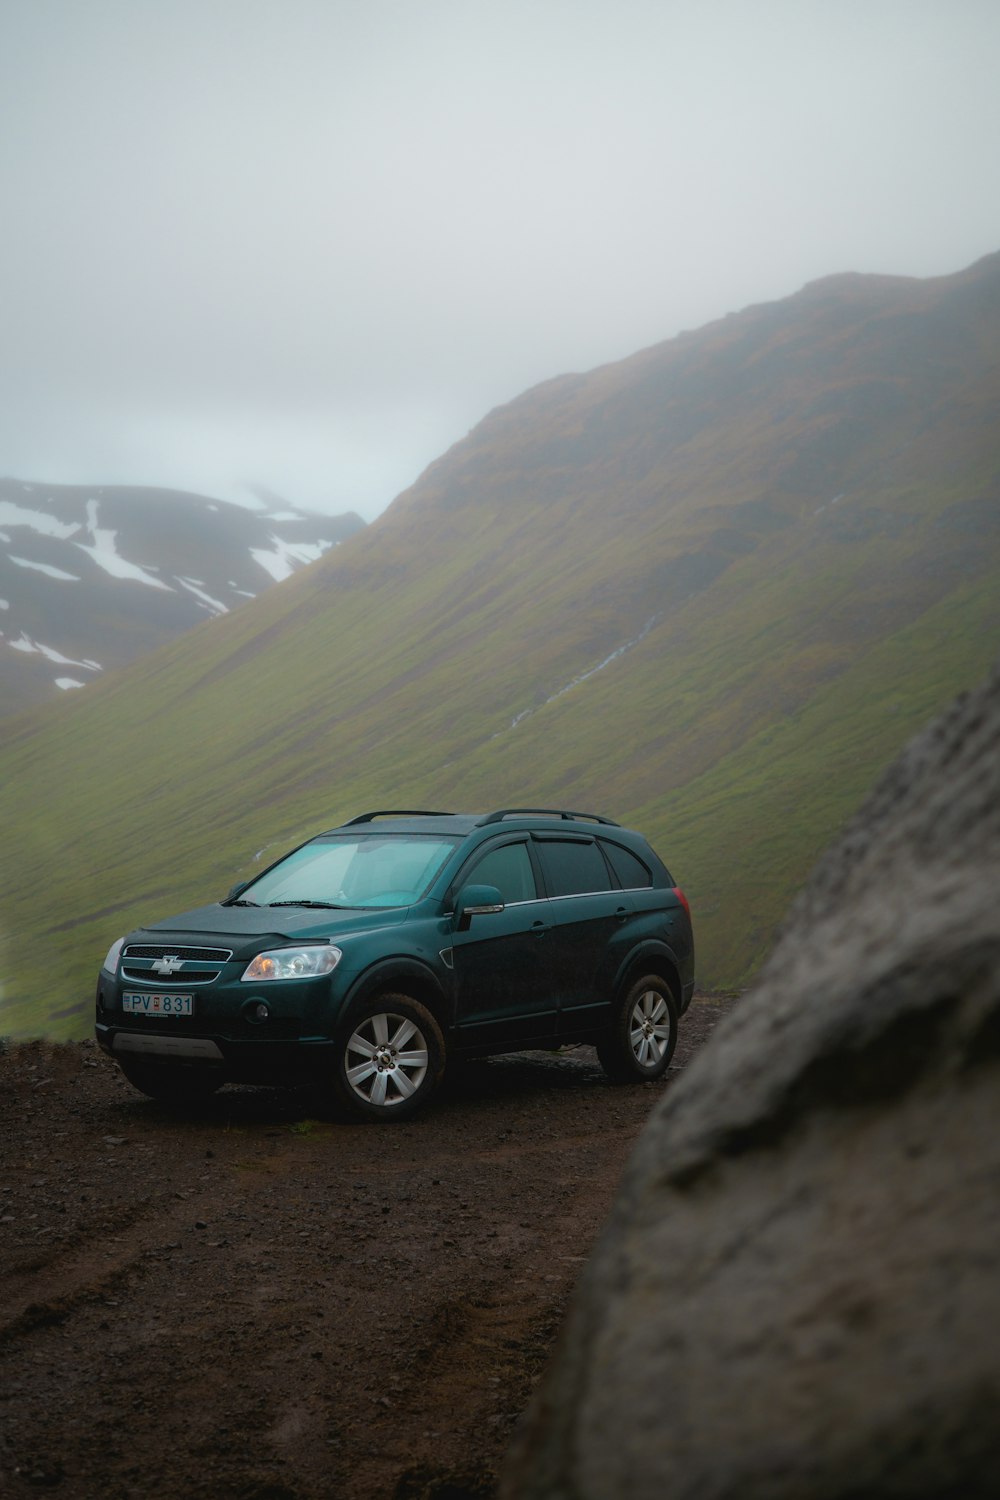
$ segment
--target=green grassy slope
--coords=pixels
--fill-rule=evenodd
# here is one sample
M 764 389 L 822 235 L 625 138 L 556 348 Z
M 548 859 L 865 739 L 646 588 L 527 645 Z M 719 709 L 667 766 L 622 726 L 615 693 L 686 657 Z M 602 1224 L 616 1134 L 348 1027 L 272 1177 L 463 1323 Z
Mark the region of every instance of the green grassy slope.
M 928 283 L 841 277 L 587 375 L 554 381 L 493 414 L 422 477 L 378 523 L 287 583 L 65 703 L 0 725 L 0 813 L 6 849 L 0 880 L 0 1032 L 81 1035 L 96 967 L 107 945 L 132 923 L 213 896 L 296 839 L 368 806 L 429 804 L 464 809 L 539 802 L 601 810 L 648 830 L 694 901 L 703 982 L 741 983 L 763 956 L 780 915 L 818 852 L 908 735 L 959 690 L 981 677 L 997 652 L 1000 550 L 1000 257 L 959 276 Z

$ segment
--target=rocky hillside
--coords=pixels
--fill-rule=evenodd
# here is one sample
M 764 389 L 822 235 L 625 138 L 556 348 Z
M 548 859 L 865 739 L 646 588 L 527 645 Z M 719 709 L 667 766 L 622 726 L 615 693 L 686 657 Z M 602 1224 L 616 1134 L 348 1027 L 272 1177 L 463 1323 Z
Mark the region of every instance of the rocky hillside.
M 348 537 L 364 525 L 357 516 L 324 517 L 281 505 L 255 511 L 200 495 L 146 488 L 55 486 L 0 478 L 0 712 L 6 713 L 91 683 L 98 673 L 118 667 L 209 618 L 227 613 Z

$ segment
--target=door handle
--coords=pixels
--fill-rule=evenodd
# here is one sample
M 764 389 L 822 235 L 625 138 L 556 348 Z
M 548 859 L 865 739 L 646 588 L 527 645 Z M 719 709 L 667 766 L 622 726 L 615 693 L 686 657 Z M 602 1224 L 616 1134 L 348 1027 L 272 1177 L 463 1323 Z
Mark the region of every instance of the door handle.
M 619 921 L 623 921 L 627 919 L 629 915 L 628 909 L 624 907 L 620 907 L 616 909 L 615 915 Z
M 542 935 L 551 930 L 551 924 L 539 920 L 532 923 L 531 931 L 535 935 Z

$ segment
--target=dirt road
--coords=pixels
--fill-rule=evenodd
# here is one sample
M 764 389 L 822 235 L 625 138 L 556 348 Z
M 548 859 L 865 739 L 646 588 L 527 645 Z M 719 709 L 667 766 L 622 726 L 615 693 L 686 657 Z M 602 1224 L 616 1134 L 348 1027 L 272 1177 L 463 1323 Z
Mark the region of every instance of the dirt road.
M 308 1097 L 268 1090 L 229 1090 L 186 1114 L 172 1113 L 135 1093 L 94 1045 L 19 1047 L 0 1055 L 0 1268 L 0 1489 L 13 1497 L 47 1491 L 88 1500 L 403 1500 L 490 1495 L 508 1437 L 541 1371 L 579 1269 L 610 1205 L 625 1159 L 652 1106 L 716 1023 L 727 1002 L 698 999 L 681 1025 L 681 1042 L 665 1085 L 608 1086 L 590 1049 L 491 1060 L 460 1071 L 424 1116 L 393 1126 L 350 1125 L 319 1119 Z

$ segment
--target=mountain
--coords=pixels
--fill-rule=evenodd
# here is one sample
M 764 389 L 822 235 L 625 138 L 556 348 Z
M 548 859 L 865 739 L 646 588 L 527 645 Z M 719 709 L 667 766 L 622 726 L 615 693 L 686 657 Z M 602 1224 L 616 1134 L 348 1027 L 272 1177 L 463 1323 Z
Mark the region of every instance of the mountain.
M 225 614 L 360 529 L 364 523 L 355 515 L 329 517 L 301 512 L 263 491 L 264 512 L 199 495 L 151 488 L 57 486 L 0 478 L 0 713 L 8 713 L 92 682 L 98 673 L 118 667 L 210 617 Z
M 298 839 L 366 808 L 421 805 L 463 809 L 545 804 L 602 812 L 646 830 L 692 900 L 702 983 L 740 986 L 762 961 L 792 892 L 906 738 L 959 690 L 983 677 L 996 654 L 1000 616 L 1000 254 L 954 276 L 925 281 L 849 275 L 831 278 L 587 374 L 557 378 L 491 413 L 372 525 L 268 593 L 55 705 L 0 722 L 0 814 L 6 834 L 0 905 L 4 997 L 0 1031 L 85 1032 L 94 972 L 108 944 L 133 923 L 209 899 Z

